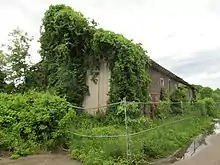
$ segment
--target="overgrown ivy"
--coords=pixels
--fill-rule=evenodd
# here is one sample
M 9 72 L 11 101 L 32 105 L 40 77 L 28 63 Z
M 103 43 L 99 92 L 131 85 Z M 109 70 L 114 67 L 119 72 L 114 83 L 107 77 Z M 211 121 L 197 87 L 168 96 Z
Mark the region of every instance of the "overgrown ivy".
M 45 14 L 42 23 L 40 42 L 41 44 L 41 50 L 40 52 L 43 62 L 48 69 L 46 74 L 48 85 L 47 83 L 48 88 L 53 88 L 60 95 L 66 95 L 68 100 L 78 105 L 82 105 L 85 95 L 89 94 L 89 90 L 86 81 L 87 71 L 90 70 L 93 76 L 94 81 L 99 72 L 101 62 L 106 62 L 110 68 L 111 72 L 109 100 L 111 102 L 121 101 L 124 96 L 130 101 L 146 101 L 148 94 L 148 86 L 149 78 L 147 68 L 149 64 L 149 58 L 143 49 L 140 44 L 136 44 L 126 38 L 122 35 L 101 29 L 96 27 L 96 23 L 85 18 L 81 13 L 74 10 L 70 7 L 63 5 L 51 5 Z

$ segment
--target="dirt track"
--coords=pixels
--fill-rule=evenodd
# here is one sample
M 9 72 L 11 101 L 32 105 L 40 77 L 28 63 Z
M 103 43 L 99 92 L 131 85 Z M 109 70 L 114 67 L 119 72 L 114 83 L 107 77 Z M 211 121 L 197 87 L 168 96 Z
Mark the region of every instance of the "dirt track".
M 220 165 L 220 134 L 216 134 L 218 135 L 213 135 L 208 137 L 206 141 L 207 143 L 207 145 L 202 149 L 198 151 L 191 157 L 184 160 L 179 161 L 169 165 Z
M 21 158 L 17 160 L 4 159 L 0 160 L 0 165 L 81 165 L 81 164 L 75 161 L 69 159 L 66 155 L 52 154 L 43 154 L 41 155 L 35 155 Z

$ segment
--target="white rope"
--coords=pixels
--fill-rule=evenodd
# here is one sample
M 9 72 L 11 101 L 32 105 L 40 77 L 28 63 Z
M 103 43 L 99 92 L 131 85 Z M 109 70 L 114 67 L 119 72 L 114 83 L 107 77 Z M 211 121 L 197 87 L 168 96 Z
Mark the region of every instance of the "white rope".
M 130 134 L 128 135 L 131 136 L 142 134 L 156 129 L 160 128 L 176 123 L 186 120 L 192 119 L 193 118 L 197 116 L 191 116 L 193 117 L 189 117 L 181 119 L 171 122 L 170 122 L 166 124 L 161 125 L 153 128 L 148 129 L 138 132 Z M 77 136 L 89 138 L 113 138 L 126 137 L 126 135 L 122 134 L 124 135 L 108 135 L 110 136 L 104 135 L 99 135 L 95 136 L 91 135 L 86 135 L 73 132 L 68 131 L 70 132 L 70 133 L 75 135 Z
M 119 105 L 123 102 L 117 102 L 115 103 L 109 104 L 102 106 L 90 108 L 86 108 L 75 106 L 71 106 L 74 108 L 76 109 L 74 110 L 83 110 L 87 111 L 97 109 L 107 108 L 112 106 Z M 205 102 L 167 102 L 167 104 L 172 105 L 178 104 L 187 105 L 192 105 L 205 104 Z M 158 104 L 163 103 L 160 101 L 158 102 L 127 102 L 127 106 L 134 104 L 134 105 L 137 104 L 137 105 L 141 104 L 145 105 Z M 220 102 L 213 102 L 216 104 L 220 104 Z

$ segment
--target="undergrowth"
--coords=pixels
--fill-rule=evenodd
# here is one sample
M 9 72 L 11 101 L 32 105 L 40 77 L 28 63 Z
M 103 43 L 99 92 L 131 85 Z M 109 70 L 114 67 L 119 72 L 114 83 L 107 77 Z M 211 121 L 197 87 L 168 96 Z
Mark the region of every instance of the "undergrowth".
M 124 120 L 123 104 L 119 104 L 114 108 L 111 109 L 110 113 L 102 114 L 95 116 L 89 115 L 81 111 L 75 112 L 75 108 L 69 103 L 66 100 L 48 93 L 39 93 L 31 91 L 25 94 L 0 94 L 0 149 L 3 151 L 10 151 L 12 154 L 11 158 L 17 158 L 20 156 L 42 152 L 61 146 L 69 149 L 71 157 L 80 161 L 86 165 L 97 165 L 102 164 L 109 165 L 116 164 L 121 165 L 127 163 L 126 142 L 125 134 L 126 132 Z M 193 104 L 187 103 L 181 106 L 181 114 L 174 115 L 172 111 L 172 104 L 168 101 L 163 101 L 159 103 L 158 108 L 159 112 L 157 118 L 152 120 L 146 117 L 142 117 L 138 111 L 141 106 L 134 102 L 127 104 L 128 131 L 132 135 L 129 141 L 131 152 L 131 160 L 135 164 L 142 164 L 160 158 L 166 157 L 178 149 L 185 146 L 190 140 L 208 128 L 211 122 L 211 118 L 218 116 L 215 103 L 208 97 Z M 76 134 L 84 135 L 82 137 Z M 112 114 L 114 109 L 115 115 Z
M 180 115 L 173 115 L 170 111 L 163 110 L 165 114 L 154 120 L 151 120 L 141 117 L 129 121 L 129 133 L 135 133 L 146 130 L 153 129 L 130 137 L 131 158 L 134 164 L 141 164 L 146 163 L 155 159 L 166 157 L 187 144 L 191 139 L 209 128 L 211 123 L 211 118 L 205 114 L 205 115 L 197 108 L 197 104 L 192 105 L 188 104 L 183 107 L 183 113 Z M 119 165 L 127 163 L 126 146 L 126 141 L 125 137 L 108 137 L 106 136 L 125 135 L 125 125 L 121 124 L 119 125 L 110 121 L 109 124 L 107 122 L 101 121 L 102 125 L 98 124 L 100 120 L 99 117 L 84 117 L 84 120 L 82 120 L 81 129 L 76 128 L 75 125 L 70 132 L 75 132 L 81 135 L 97 136 L 104 135 L 105 137 L 100 138 L 82 137 L 73 134 L 69 145 L 71 157 L 74 159 L 80 160 L 84 165 L 113 164 L 117 164 Z M 160 102 L 160 110 L 164 108 L 169 109 L 170 104 L 167 102 Z M 78 124 L 79 124 L 81 119 L 79 119 Z
M 48 93 L 37 93 L 32 91 L 25 94 L 7 94 L 1 93 L 0 96 L 0 150 L 9 151 L 13 153 L 12 158 L 19 158 L 17 157 L 39 152 L 50 150 L 60 145 L 65 145 L 68 139 L 67 131 L 69 128 L 70 121 L 74 119 L 75 115 L 75 111 L 73 110 L 72 105 L 66 102 L 65 99 L 61 99 L 60 97 L 52 95 Z

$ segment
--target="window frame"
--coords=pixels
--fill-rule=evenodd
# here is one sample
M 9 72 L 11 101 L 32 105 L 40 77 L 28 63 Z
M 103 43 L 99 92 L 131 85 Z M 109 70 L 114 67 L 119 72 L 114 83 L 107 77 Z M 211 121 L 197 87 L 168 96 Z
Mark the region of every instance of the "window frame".
M 171 79 L 168 79 L 168 91 L 172 90 L 171 89 Z
M 164 87 L 164 78 L 160 78 L 159 85 L 160 83 L 160 86 Z

